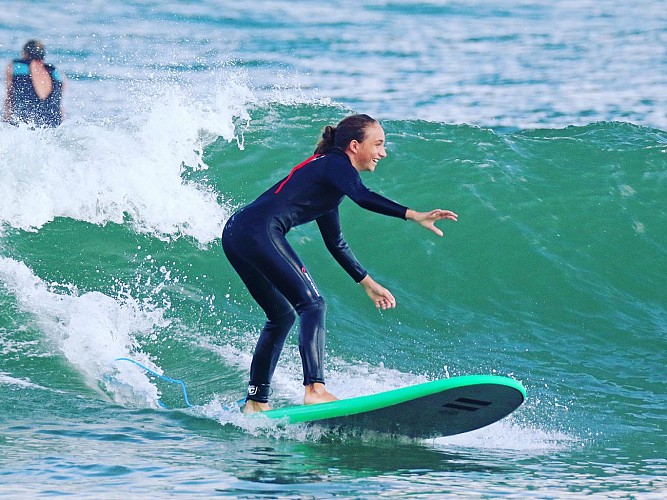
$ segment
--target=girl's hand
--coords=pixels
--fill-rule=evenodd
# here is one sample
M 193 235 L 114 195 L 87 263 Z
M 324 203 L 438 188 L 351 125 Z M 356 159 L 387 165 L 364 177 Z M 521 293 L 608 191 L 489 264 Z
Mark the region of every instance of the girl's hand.
M 396 307 L 396 301 L 391 292 L 376 282 L 368 274 L 360 283 L 364 288 L 368 296 L 374 303 L 376 307 L 384 310 Z
M 428 212 L 419 212 L 409 209 L 406 211 L 406 217 L 408 220 L 412 220 L 416 222 L 427 229 L 431 230 L 439 236 L 443 236 L 443 232 L 435 226 L 435 222 L 444 219 L 448 219 L 453 221 L 457 221 L 458 215 L 452 211 L 440 209 L 435 209 Z

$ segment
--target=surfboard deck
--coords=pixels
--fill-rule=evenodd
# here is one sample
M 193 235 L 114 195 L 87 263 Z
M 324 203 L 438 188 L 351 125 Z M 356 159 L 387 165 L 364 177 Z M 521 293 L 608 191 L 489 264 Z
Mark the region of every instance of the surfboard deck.
M 310 423 L 351 430 L 368 430 L 416 438 L 431 438 L 447 436 L 468 432 L 491 424 L 507 416 L 522 404 L 526 396 L 526 390 L 520 382 L 507 377 L 486 375 L 471 375 L 438 380 L 392 390 L 380 393 L 313 405 L 289 406 L 251 415 L 285 420 L 289 423 Z

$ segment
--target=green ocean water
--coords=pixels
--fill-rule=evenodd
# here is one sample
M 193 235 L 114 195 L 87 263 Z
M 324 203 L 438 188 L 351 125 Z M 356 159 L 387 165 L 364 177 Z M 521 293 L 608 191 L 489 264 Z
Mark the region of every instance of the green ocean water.
M 250 358 L 263 317 L 223 256 L 216 231 L 235 207 L 248 202 L 310 154 L 321 128 L 347 114 L 336 105 L 282 104 L 254 108 L 252 121 L 238 123 L 236 140 L 212 139 L 194 162 L 172 165 L 144 196 L 128 193 L 112 201 L 68 205 L 96 178 L 92 171 L 69 180 L 66 200 L 49 200 L 70 207 L 70 212 L 39 223 L 44 204 L 27 200 L 21 210 L 25 221 L 4 221 L 0 262 L 0 413 L 3 424 L 0 483 L 10 497 L 37 490 L 47 495 L 76 492 L 114 497 L 113 486 L 195 495 L 360 496 L 410 492 L 417 495 L 473 493 L 506 495 L 534 491 L 549 498 L 569 494 L 648 495 L 665 490 L 665 409 L 667 222 L 666 133 L 621 122 L 596 123 L 581 127 L 511 131 L 420 121 L 385 120 L 388 156 L 364 181 L 374 190 L 416 209 L 445 208 L 458 212 L 459 222 L 440 224 L 446 235 L 441 239 L 413 224 L 366 212 L 347 200 L 340 209 L 345 235 L 358 258 L 398 299 L 397 309 L 379 313 L 326 252 L 315 226 L 298 227 L 288 236 L 310 270 L 328 304 L 327 373 L 329 390 L 342 397 L 368 394 L 430 379 L 469 374 L 500 374 L 519 379 L 529 391 L 526 403 L 511 417 L 475 433 L 418 443 L 388 437 L 332 434 L 316 428 L 248 425 L 240 416 L 235 402 L 243 395 Z M 275 405 L 298 403 L 301 391 L 296 332 L 289 339 L 273 384 Z M 146 374 L 118 357 L 130 357 L 185 383 L 194 408 L 186 409 L 179 387 Z M 107 191 L 117 192 L 123 176 L 108 175 Z M 41 180 L 23 178 L 38 198 Z M 126 204 L 121 220 L 113 220 L 114 204 Z M 57 132 L 44 132 L 41 141 L 63 141 Z M 205 231 L 195 227 L 197 221 L 211 223 Z M 169 191 L 174 174 L 181 184 Z
M 48 58 L 67 79 L 64 101 L 66 121 L 54 131 L 0 125 L 0 498 L 290 498 L 664 498 L 667 493 L 667 354 L 667 130 L 665 10 L 656 0 L 559 2 L 511 0 L 475 2 L 380 0 L 315 3 L 304 0 L 65 2 L 0 2 L 0 56 L 8 63 L 30 37 L 44 40 Z M 389 154 L 364 181 L 372 189 L 415 209 L 446 208 L 459 213 L 459 222 L 442 222 L 443 239 L 413 224 L 363 211 L 348 200 L 341 207 L 345 236 L 361 263 L 397 297 L 398 308 L 380 313 L 329 256 L 313 224 L 293 230 L 289 237 L 328 303 L 326 384 L 343 399 L 455 375 L 493 374 L 517 378 L 527 389 L 527 401 L 507 419 L 472 433 L 426 441 L 246 421 L 238 410 L 263 317 L 220 251 L 220 234 L 227 218 L 311 154 L 322 128 L 353 112 L 368 113 L 383 121 Z M 278 406 L 299 403 L 302 393 L 296 330 L 289 338 L 274 380 L 273 402 Z M 190 408 L 180 387 L 117 358 L 130 358 L 186 385 Z

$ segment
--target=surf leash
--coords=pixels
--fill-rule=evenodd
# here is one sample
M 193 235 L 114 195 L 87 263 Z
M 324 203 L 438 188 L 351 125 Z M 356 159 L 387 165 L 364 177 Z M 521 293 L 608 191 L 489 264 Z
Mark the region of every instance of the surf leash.
M 120 357 L 114 361 L 126 361 L 132 363 L 136 365 L 145 371 L 158 378 L 167 382 L 179 385 L 181 387 L 185 403 L 189 407 L 193 406 L 189 401 L 187 391 L 185 384 L 182 380 L 174 379 L 160 374 L 138 362 L 130 358 Z M 162 407 L 166 409 L 168 407 L 158 399 L 158 404 Z

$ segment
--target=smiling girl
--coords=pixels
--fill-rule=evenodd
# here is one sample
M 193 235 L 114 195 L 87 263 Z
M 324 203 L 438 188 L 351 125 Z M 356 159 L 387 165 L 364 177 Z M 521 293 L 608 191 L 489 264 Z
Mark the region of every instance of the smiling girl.
M 336 399 L 324 386 L 325 303 L 308 271 L 286 239 L 287 232 L 293 227 L 313 221 L 317 223 L 327 249 L 341 266 L 364 290 L 378 308 L 385 309 L 396 307 L 396 300 L 388 290 L 376 282 L 361 265 L 348 247 L 341 230 L 338 207 L 346 196 L 361 207 L 380 214 L 413 221 L 441 236 L 443 232 L 433 224 L 440 219 L 457 220 L 457 214 L 448 210 L 437 209 L 426 212 L 417 212 L 370 191 L 361 181 L 360 172 L 373 172 L 381 159 L 386 157 L 384 132 L 379 122 L 364 114 L 345 117 L 336 127 L 326 126 L 313 156 L 293 168 L 290 174 L 232 216 L 223 230 L 222 243 L 226 256 L 254 298 L 266 314 L 267 319 L 256 346 L 250 370 L 250 377 L 244 413 L 269 410 L 270 383 L 286 338 L 298 314 L 299 318 L 299 346 L 304 378 L 304 405 L 332 401 Z

